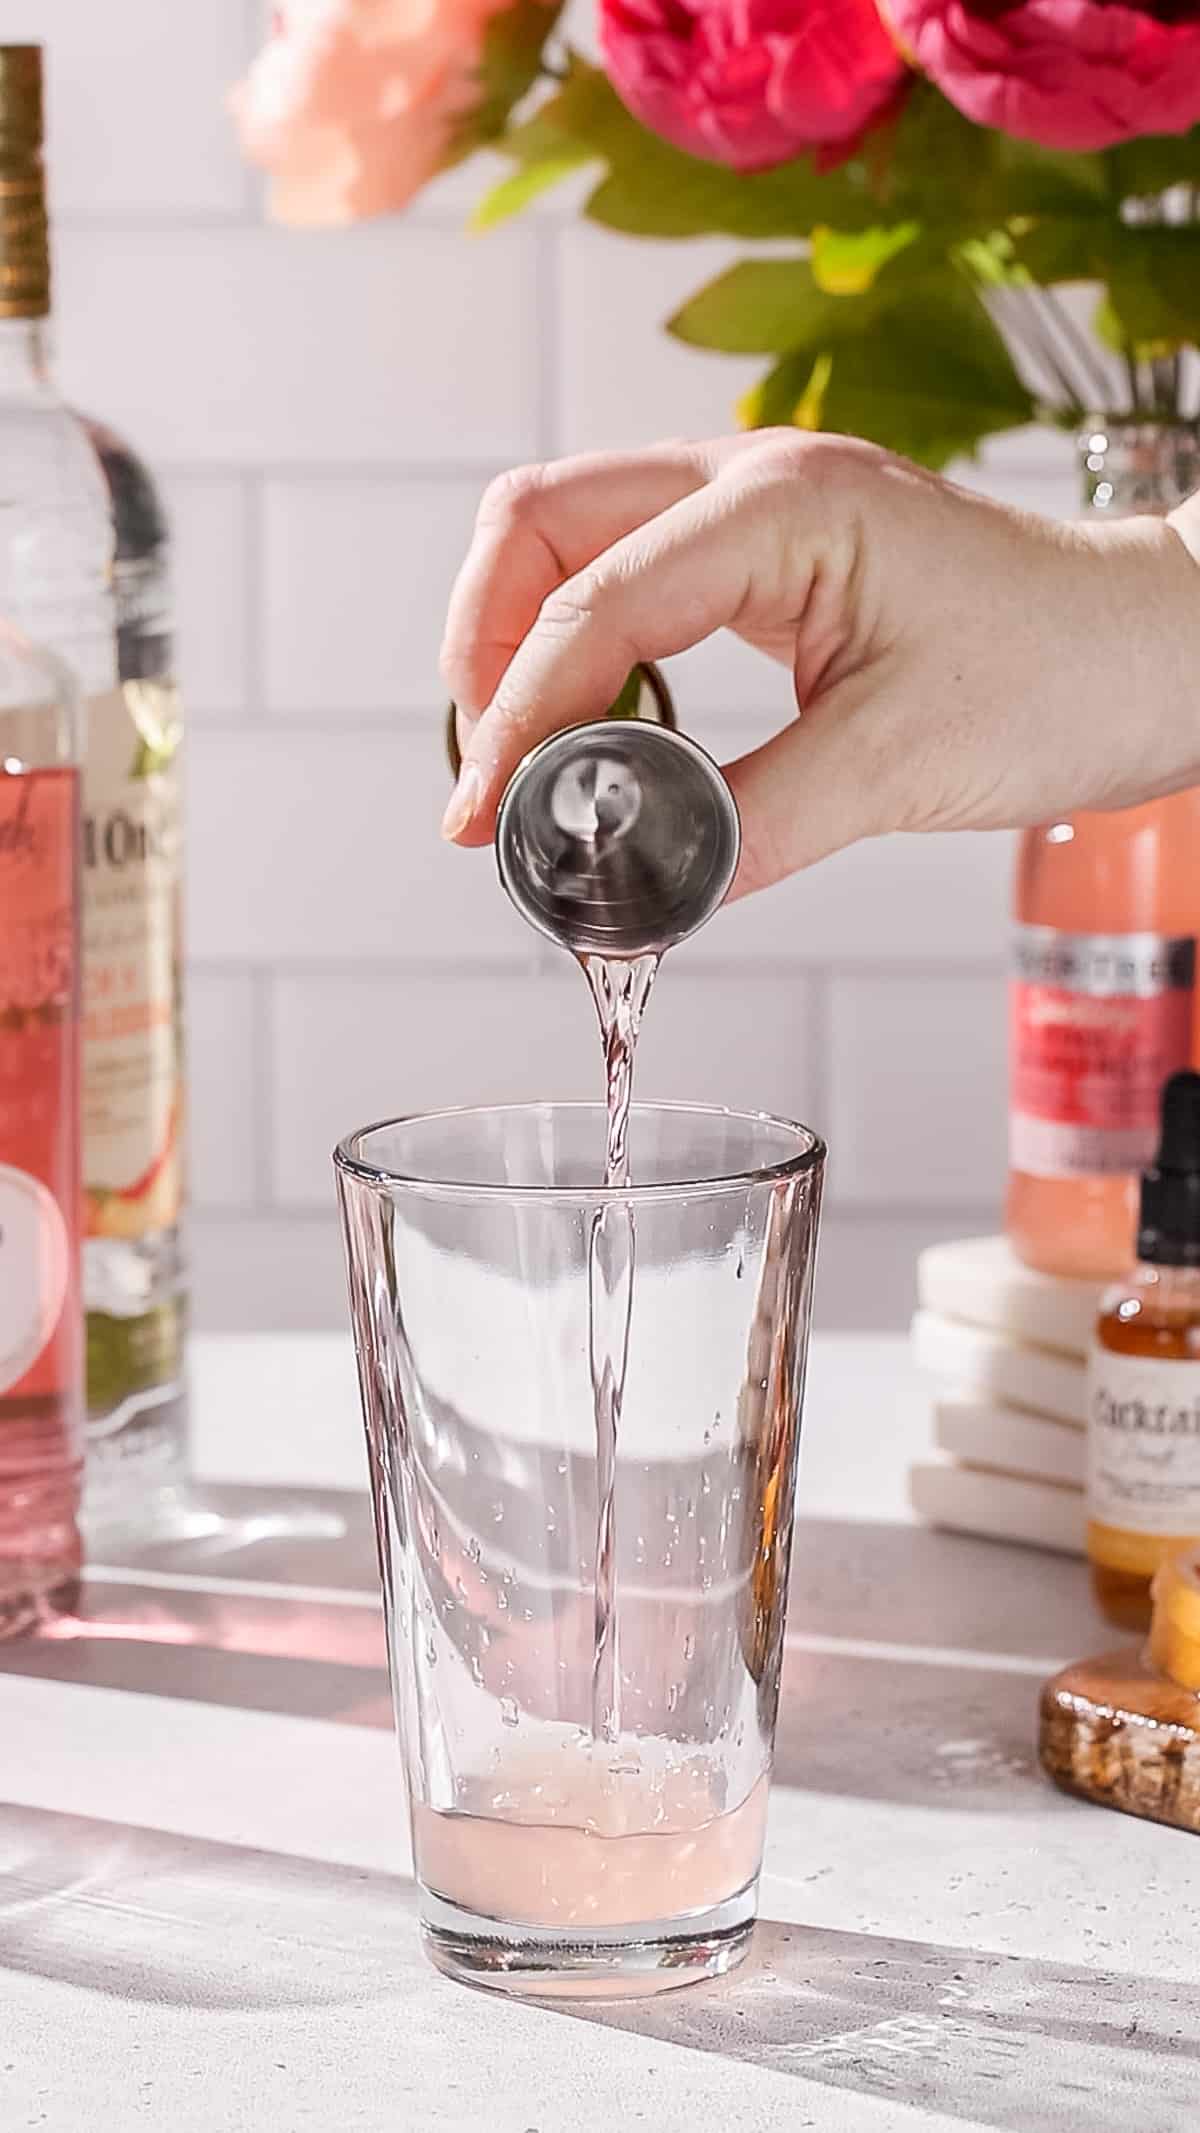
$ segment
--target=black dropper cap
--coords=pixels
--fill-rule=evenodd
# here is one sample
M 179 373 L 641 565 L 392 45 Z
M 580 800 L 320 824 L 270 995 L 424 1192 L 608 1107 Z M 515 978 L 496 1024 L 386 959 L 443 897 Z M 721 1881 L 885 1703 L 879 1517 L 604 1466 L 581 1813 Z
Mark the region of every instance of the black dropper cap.
M 1138 1259 L 1155 1264 L 1200 1267 L 1200 1072 L 1178 1072 L 1166 1082 L 1162 1098 L 1160 1146 L 1155 1164 L 1142 1174 Z

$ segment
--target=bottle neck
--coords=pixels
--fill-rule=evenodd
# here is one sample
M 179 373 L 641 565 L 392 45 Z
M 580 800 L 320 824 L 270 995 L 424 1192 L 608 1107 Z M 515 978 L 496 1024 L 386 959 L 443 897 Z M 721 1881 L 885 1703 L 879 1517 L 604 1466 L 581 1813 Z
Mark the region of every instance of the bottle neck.
M 1200 1319 L 1200 1268 L 1156 1262 L 1139 1261 L 1129 1286 L 1144 1296 L 1152 1296 L 1155 1309 L 1171 1317 Z
M 32 318 L 0 318 L 0 396 L 8 399 L 40 396 L 50 388 L 50 342 L 48 317 Z
M 1184 421 L 1159 423 L 1118 421 L 1099 420 L 1088 425 L 1077 439 L 1085 508 L 1113 519 L 1134 514 L 1167 514 L 1200 487 L 1200 424 Z

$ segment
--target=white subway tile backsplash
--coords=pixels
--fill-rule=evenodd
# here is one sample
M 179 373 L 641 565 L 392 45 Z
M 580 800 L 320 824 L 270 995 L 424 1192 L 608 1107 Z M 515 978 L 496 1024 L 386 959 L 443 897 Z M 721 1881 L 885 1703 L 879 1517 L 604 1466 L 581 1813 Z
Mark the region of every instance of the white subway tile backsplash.
M 532 977 L 446 974 L 402 976 L 382 982 L 370 976 L 280 977 L 274 987 L 271 1021 L 274 1189 L 280 1205 L 320 1205 L 330 1188 L 329 1156 L 338 1137 L 372 1120 L 414 1111 L 477 1103 L 591 1095 L 599 1085 L 601 1070 L 598 1039 L 582 977 L 574 987 Z
M 528 457 L 535 448 L 538 326 L 533 304 L 535 232 L 504 231 L 477 242 L 408 221 L 307 232 L 259 227 L 67 230 L 61 235 L 59 289 L 61 376 L 71 396 L 126 429 L 152 460 L 177 464 L 457 462 Z
M 441 841 L 437 825 L 449 788 L 440 721 L 433 718 L 427 732 L 319 732 L 296 728 L 251 732 L 196 730 L 189 751 L 189 900 L 192 953 L 207 962 L 453 962 L 474 958 L 503 965 L 531 961 L 533 937 L 498 888 L 491 853 L 455 851 Z
M 97 220 L 127 216 L 168 224 L 178 218 L 239 215 L 246 194 L 243 167 L 226 107 L 227 91 L 243 70 L 249 45 L 246 0 L 77 0 L 5 0 L 0 12 L 0 32 L 5 42 L 38 41 L 46 47 L 48 146 L 52 209 L 59 219 Z
M 164 476 L 163 488 L 173 540 L 173 574 L 181 679 L 189 713 L 202 717 L 238 714 L 246 705 L 250 633 L 256 622 L 248 611 L 250 552 L 245 486 L 238 476 L 190 474 Z
M 190 1120 L 190 1162 L 194 1204 L 202 1210 L 225 1210 L 252 1207 L 256 1196 L 256 1068 L 251 977 L 194 970 L 189 974 L 187 998 L 187 1055 Z
M 1078 463 L 1074 438 L 1059 430 L 1028 428 L 991 439 L 982 447 L 977 460 L 958 462 L 947 471 L 958 482 L 1004 503 L 1060 519 L 1078 514 L 1081 508 Z
M 977 1208 L 997 1205 L 1005 1169 L 1005 986 L 999 978 L 910 976 L 901 971 L 892 976 L 834 978 L 831 1003 L 829 1131 L 834 1204 L 887 1208 Z
M 200 1213 L 189 1226 L 194 1325 L 201 1331 L 246 1332 L 348 1329 L 345 1277 L 330 1172 L 329 1197 L 322 1215 L 299 1219 L 294 1215 L 240 1219 Z M 264 1418 L 264 1427 L 286 1428 L 286 1417 Z
M 286 714 L 421 711 L 428 716 L 444 697 L 437 664 L 444 612 L 456 571 L 466 552 L 482 486 L 480 480 L 432 480 L 414 477 L 270 479 L 264 489 L 264 575 L 262 613 L 267 708 Z
M 930 970 L 940 963 L 1002 965 L 1007 946 L 1012 840 L 1001 833 L 961 833 L 953 835 L 899 836 L 865 842 L 723 910 L 688 949 L 690 959 L 729 966 L 750 957 L 837 969 L 865 965 L 884 969 L 908 963 Z
M 268 1331 L 341 1330 L 349 1326 L 345 1282 L 330 1167 L 327 1203 L 287 1215 L 234 1219 L 201 1213 L 190 1226 L 195 1324 L 202 1331 Z M 869 1219 L 827 1209 L 822 1221 L 814 1315 L 818 1329 L 871 1332 L 904 1330 L 914 1306 L 916 1258 L 926 1244 L 963 1231 L 977 1233 L 995 1219 L 987 1208 L 966 1216 L 914 1217 L 872 1214 Z
M 602 1090 L 602 1065 L 594 1014 L 581 977 L 570 972 L 513 981 L 482 975 L 406 976 L 383 984 L 367 976 L 283 977 L 276 984 L 271 1018 L 275 1189 L 282 1205 L 317 1205 L 327 1191 L 328 1153 L 338 1136 L 371 1119 L 425 1108 L 552 1097 L 598 1101 Z M 815 1035 L 802 978 L 728 979 L 719 989 L 690 977 L 683 963 L 669 970 L 649 1004 L 638 1055 L 637 1094 L 644 1099 L 708 1101 L 808 1118 L 818 1098 Z
M 822 1218 L 814 1308 L 815 1324 L 824 1331 L 906 1330 L 916 1305 L 916 1267 L 918 1256 L 928 1245 L 957 1236 L 985 1233 L 995 1226 L 995 1206 L 922 1215 L 894 1214 L 873 1209 L 868 1216 L 827 1204 Z M 886 1427 L 887 1416 L 880 1416 L 881 1427 Z
M 586 177 L 549 196 L 526 223 L 473 239 L 457 227 L 498 166 L 450 172 L 405 216 L 350 230 L 294 233 L 265 223 L 261 180 L 243 169 L 224 102 L 266 20 L 251 0 L 0 0 L 0 34 L 47 42 L 61 377 L 73 399 L 126 430 L 163 476 L 174 527 L 183 684 L 194 721 L 188 752 L 192 1122 L 196 1322 L 206 1327 L 341 1327 L 347 1320 L 328 1151 L 337 1135 L 372 1115 L 408 1106 L 599 1091 L 599 1048 L 582 981 L 516 919 L 497 886 L 491 857 L 448 851 L 436 833 L 446 789 L 436 657 L 444 604 L 488 472 L 529 457 L 732 429 L 734 403 L 767 361 L 708 356 L 670 341 L 660 322 L 745 246 L 639 243 L 572 220 Z M 868 1328 L 905 1322 L 917 1250 L 934 1237 L 993 1225 L 1003 1168 L 1003 993 L 1011 840 L 901 837 L 857 849 L 728 912 L 671 960 L 650 1007 L 638 1069 L 642 1095 L 724 1101 L 805 1116 L 831 1138 L 831 1186 L 817 1308 L 822 1325 Z M 683 725 L 722 758 L 756 745 L 793 715 L 790 675 L 724 638 L 670 663 Z M 954 475 L 1001 500 L 1065 516 L 1078 507 L 1072 439 L 1032 428 L 997 440 Z M 572 0 L 572 41 L 591 39 L 587 0 Z
M 685 299 L 739 256 L 736 246 L 704 240 L 675 245 L 638 242 L 585 224 L 568 227 L 561 236 L 562 317 L 557 388 L 561 406 L 561 449 L 568 452 L 642 444 L 667 437 L 720 435 L 735 428 L 735 402 L 765 367 L 766 359 L 729 358 L 687 347 L 663 333 L 663 324 Z

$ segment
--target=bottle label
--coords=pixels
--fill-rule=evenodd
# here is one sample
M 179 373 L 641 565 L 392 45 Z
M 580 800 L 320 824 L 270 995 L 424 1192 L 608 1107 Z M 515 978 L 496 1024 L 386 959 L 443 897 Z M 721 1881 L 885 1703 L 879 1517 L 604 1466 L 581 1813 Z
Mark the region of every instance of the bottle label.
M 1190 1061 L 1196 941 L 1150 934 L 1076 935 L 1045 927 L 1017 927 L 1010 1016 L 1011 1054 L 1010 1160 L 1014 1170 L 1048 1179 L 1137 1172 L 1152 1162 L 1157 1143 L 1159 1105 L 1164 1081 Z
M 71 1267 L 70 1243 L 66 1224 L 54 1197 L 39 1180 L 11 1165 L 0 1163 L 0 1396 L 24 1378 L 54 1336 L 67 1294 Z
M 1174 1361 L 1117 1354 L 1094 1344 L 1089 1360 L 1087 1388 L 1087 1488 L 1089 1517 L 1099 1523 L 1148 1536 L 1200 1534 L 1200 1361 Z
M 90 702 L 88 749 L 83 791 L 83 967 L 85 1235 L 92 1238 L 133 1240 L 177 1221 L 182 1197 L 182 1091 L 180 1021 L 181 917 L 181 851 L 177 749 L 181 721 L 174 687 L 159 681 L 128 681 Z

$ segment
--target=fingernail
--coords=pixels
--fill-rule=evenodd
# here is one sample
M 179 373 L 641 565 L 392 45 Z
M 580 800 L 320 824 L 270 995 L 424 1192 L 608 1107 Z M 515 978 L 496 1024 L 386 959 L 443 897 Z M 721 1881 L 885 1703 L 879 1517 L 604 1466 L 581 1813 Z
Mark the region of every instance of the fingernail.
M 444 814 L 440 833 L 446 840 L 453 841 L 467 828 L 478 810 L 482 795 L 482 778 L 476 764 L 466 764 L 461 771 Z

